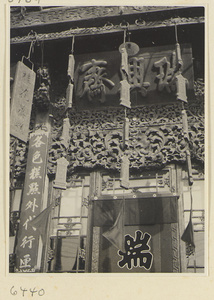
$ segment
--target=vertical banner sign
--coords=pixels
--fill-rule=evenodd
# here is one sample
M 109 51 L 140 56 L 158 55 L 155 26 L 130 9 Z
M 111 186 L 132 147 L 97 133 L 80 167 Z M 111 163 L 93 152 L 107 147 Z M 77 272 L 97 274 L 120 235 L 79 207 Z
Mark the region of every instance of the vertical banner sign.
M 30 225 L 30 221 L 40 213 L 42 209 L 42 202 L 44 185 L 46 169 L 47 149 L 48 141 L 48 133 L 42 130 L 38 130 L 30 134 L 29 145 L 29 150 L 28 154 L 27 165 L 21 210 L 19 227 L 18 234 L 18 240 L 16 248 L 16 261 L 15 272 L 36 272 L 37 266 L 37 261 L 39 242 L 39 234 L 38 230 Z
M 120 181 L 120 186 L 127 189 L 129 188 L 129 164 L 130 166 L 129 158 L 127 156 L 123 156 L 122 158 L 121 167 L 120 177 L 121 183 Z
M 17 68 L 15 78 L 12 96 L 11 119 L 11 124 L 10 133 L 14 136 L 27 143 L 29 128 L 29 126 L 31 111 L 35 81 L 36 76 L 35 72 L 24 64 L 23 62 L 19 61 L 17 64 Z

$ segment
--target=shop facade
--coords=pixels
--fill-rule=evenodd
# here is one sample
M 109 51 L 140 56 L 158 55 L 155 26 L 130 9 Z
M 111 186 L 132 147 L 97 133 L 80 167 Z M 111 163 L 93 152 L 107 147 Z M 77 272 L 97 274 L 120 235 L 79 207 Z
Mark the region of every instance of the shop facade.
M 204 21 L 204 7 L 99 7 L 11 7 L 11 128 L 10 151 L 10 271 L 20 273 L 49 272 L 53 273 L 140 272 L 157 273 L 204 272 L 204 214 Z

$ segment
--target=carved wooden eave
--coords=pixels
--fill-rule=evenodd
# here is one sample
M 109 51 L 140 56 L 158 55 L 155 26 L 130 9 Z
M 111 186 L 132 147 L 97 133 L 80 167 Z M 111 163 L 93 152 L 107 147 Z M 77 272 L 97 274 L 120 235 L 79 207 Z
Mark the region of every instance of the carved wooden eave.
M 60 8 L 48 11 L 32 12 L 21 17 L 20 14 L 11 15 L 11 43 L 13 44 L 30 42 L 35 36 L 29 34 L 32 29 L 37 33 L 37 40 L 55 40 L 68 38 L 74 35 L 77 36 L 123 32 L 124 29 L 120 27 L 124 21 L 129 24 L 129 30 L 131 31 L 174 26 L 175 20 L 180 25 L 186 25 L 204 23 L 203 11 L 202 7 L 189 8 L 185 7 L 157 7 L 152 9 L 152 7 L 142 7 L 143 10 L 130 7 L 125 7 L 125 13 L 121 15 L 118 11 L 118 7 L 81 7 L 75 8 L 76 14 L 72 15 L 74 8 Z M 51 16 L 47 14 L 54 14 L 53 20 Z M 51 21 L 48 21 L 50 17 Z M 94 26 L 96 20 L 96 26 Z
M 11 29 L 30 26 L 49 25 L 55 24 L 57 21 L 57 24 L 70 22 L 79 21 L 83 22 L 87 20 L 92 20 L 95 18 L 109 18 L 121 16 L 134 15 L 138 15 L 144 13 L 155 13 L 157 14 L 164 11 L 170 11 L 170 14 L 176 11 L 186 8 L 185 6 L 60 6 L 56 7 L 38 7 L 38 9 L 34 10 L 31 8 L 25 7 L 24 13 L 21 7 L 11 9 Z M 121 18 L 124 19 L 124 17 Z

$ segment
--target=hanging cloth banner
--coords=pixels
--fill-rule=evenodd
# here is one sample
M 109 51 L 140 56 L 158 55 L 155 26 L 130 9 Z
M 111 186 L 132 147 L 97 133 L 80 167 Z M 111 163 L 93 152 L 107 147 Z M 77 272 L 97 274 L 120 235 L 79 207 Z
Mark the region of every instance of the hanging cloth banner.
M 72 54 L 69 55 L 68 63 L 68 67 L 67 74 L 69 78 L 71 81 L 72 82 L 74 82 L 74 68 L 75 64 L 74 55 Z
M 45 239 L 47 231 L 48 221 L 51 211 L 55 206 L 55 202 L 53 202 L 31 221 L 30 220 L 29 225 L 36 229 L 39 233 L 41 236 L 44 245 L 45 242 Z
M 175 33 L 176 43 L 175 47 L 176 53 L 176 72 L 177 72 L 175 77 L 176 91 L 176 96 L 177 100 L 185 102 L 187 102 L 187 96 L 186 92 L 188 81 L 186 78 L 185 79 L 181 73 L 181 71 L 183 66 L 183 62 L 181 54 L 181 50 L 180 45 L 178 41 L 177 26 L 175 22 Z
M 42 130 L 38 130 L 30 134 L 29 141 L 29 146 L 27 162 L 27 166 L 21 207 L 20 220 L 17 238 L 15 272 L 29 273 L 38 272 L 37 260 L 38 256 L 40 232 L 29 224 L 32 219 L 34 218 L 41 212 L 42 208 L 44 189 L 44 185 L 46 173 L 47 156 L 48 138 L 48 133 Z
M 188 82 L 186 78 L 184 78 L 182 74 L 179 74 L 175 76 L 176 88 L 176 96 L 177 100 L 185 102 L 187 102 L 187 97 L 186 90 Z
M 186 248 L 187 256 L 193 255 L 195 251 L 194 234 L 194 230 L 192 220 L 193 201 L 192 191 L 192 187 L 190 186 L 189 188 L 191 201 L 190 210 L 190 215 L 188 224 L 185 230 L 184 231 L 183 235 L 181 236 L 181 240 L 185 242 L 186 244 Z
M 187 167 L 188 171 L 188 178 L 189 186 L 193 185 L 193 178 L 192 169 L 191 158 L 190 151 L 188 150 L 186 150 Z
M 63 128 L 62 133 L 60 138 L 61 142 L 61 145 L 62 143 L 65 147 L 67 149 L 69 145 L 70 137 L 69 131 L 70 129 L 70 123 L 69 118 L 64 118 L 63 123 Z
M 66 92 L 66 104 L 67 108 L 71 108 L 72 107 L 73 97 L 73 89 L 74 87 L 73 83 L 69 82 Z
M 130 164 L 129 160 L 127 156 L 123 156 L 122 158 L 121 169 L 120 177 L 121 183 L 120 181 L 120 186 L 127 189 L 129 188 L 129 164 Z
M 176 46 L 176 55 L 177 67 L 178 69 L 182 68 L 183 64 L 183 59 L 182 61 L 181 52 L 180 45 L 177 41 Z
M 73 35 L 72 41 L 72 45 L 71 54 L 69 54 L 68 60 L 68 64 L 67 75 L 69 79 L 68 88 L 67 86 L 66 95 L 66 109 L 72 107 L 73 98 L 74 78 L 74 71 L 75 61 L 73 53 L 74 51 L 74 37 Z
M 128 74 L 129 67 L 128 66 L 128 56 L 127 51 L 125 47 L 124 47 L 120 49 L 121 55 L 121 74 L 123 79 L 124 77 L 127 78 Z
M 188 125 L 187 114 L 185 109 L 183 109 L 181 113 L 182 115 L 182 121 L 184 133 L 185 138 L 189 139 L 188 134 Z
M 125 252 L 125 232 L 124 227 L 125 211 L 125 207 L 124 209 L 125 204 L 125 200 L 122 200 L 120 210 L 116 220 L 113 226 L 107 231 L 102 234 L 105 238 L 119 250 Z
M 130 123 L 128 118 L 126 116 L 124 121 L 123 128 L 123 148 L 124 150 L 125 146 L 128 146 L 129 138 L 129 131 Z
M 130 95 L 130 85 L 126 79 L 125 79 L 121 81 L 120 82 L 120 105 L 122 105 L 128 108 L 131 108 Z
M 30 117 L 31 113 L 34 89 L 35 85 L 35 81 L 36 75 L 34 71 L 27 66 L 20 60 L 17 64 L 17 68 L 15 78 L 13 90 L 12 94 L 11 115 L 10 129 L 10 133 L 17 138 L 25 142 L 27 142 L 29 130 Z

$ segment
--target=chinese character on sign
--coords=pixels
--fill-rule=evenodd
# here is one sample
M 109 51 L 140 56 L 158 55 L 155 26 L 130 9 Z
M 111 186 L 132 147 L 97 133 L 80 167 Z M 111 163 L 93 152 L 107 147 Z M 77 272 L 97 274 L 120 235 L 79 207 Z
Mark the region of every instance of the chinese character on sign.
M 41 141 L 42 137 L 43 136 L 36 136 L 36 137 L 33 144 L 31 145 L 34 146 L 37 148 L 39 148 L 42 144 L 46 144 L 45 143 Z
M 135 232 L 135 240 L 131 235 L 127 234 L 125 237 L 125 253 L 120 250 L 118 252 L 119 255 L 123 256 L 123 259 L 118 262 L 119 267 L 123 268 L 126 264 L 128 269 L 132 269 L 134 267 L 144 267 L 147 271 L 151 268 L 153 260 L 153 254 L 149 251 L 151 246 L 147 245 L 151 238 L 151 235 L 147 233 L 143 233 L 139 230 Z
M 28 95 L 28 89 L 26 89 L 22 91 L 19 95 L 21 99 L 25 99 Z M 27 101 L 29 101 L 28 99 Z
M 30 173 L 30 179 L 34 179 L 33 180 L 38 178 L 42 178 L 40 174 L 40 172 L 41 166 L 37 167 L 32 168 L 32 169 Z
M 170 63 L 167 59 L 168 58 L 164 57 L 154 63 L 154 66 L 159 69 L 159 73 L 156 77 L 158 81 L 158 91 L 163 91 L 165 88 L 169 94 L 170 93 L 173 91 L 175 91 L 175 86 L 174 77 L 176 69 L 176 63 L 175 52 L 173 52 L 172 55 L 172 66 Z
M 22 78 L 26 78 L 26 82 L 29 83 L 30 83 L 31 78 L 31 74 L 30 73 L 26 74 L 26 72 L 23 72 L 23 74 Z M 26 75 L 27 75 L 27 76 L 26 77 Z
M 22 122 L 18 121 L 17 120 L 16 124 L 13 125 L 17 128 L 17 129 L 19 132 L 23 132 L 23 128 L 24 124 Z
M 25 117 L 26 111 L 26 106 L 22 104 L 21 103 L 17 111 L 17 112 L 20 117 Z
M 28 208 L 32 208 L 32 212 L 35 212 L 35 208 L 39 206 L 37 205 L 36 204 L 36 199 L 35 197 L 33 201 L 28 201 L 26 204 L 26 206 L 25 210 L 30 209 Z
M 40 151 L 36 151 L 33 156 L 32 161 L 33 163 L 40 164 L 44 161 L 42 160 Z
M 36 239 L 32 236 L 28 236 L 30 237 L 25 236 L 22 240 L 22 242 L 20 246 L 21 247 L 25 248 L 26 245 L 29 244 L 28 247 L 30 249 L 32 249 L 32 241 Z
M 30 256 L 31 255 L 28 254 L 24 255 L 23 259 L 20 259 L 20 268 L 32 267 L 31 266 L 30 264 L 29 264 L 31 260 Z
M 26 231 L 28 228 L 28 224 L 32 219 L 32 218 L 30 215 L 29 217 L 23 224 L 23 228 L 24 226 Z M 35 232 L 36 228 L 32 227 Z M 33 217 L 35 217 L 34 215 Z
M 150 84 L 149 82 L 144 82 L 145 74 L 144 58 L 142 57 L 133 57 L 129 59 L 129 73 L 128 77 L 131 88 L 131 91 L 135 89 L 139 91 L 139 92 L 142 96 L 146 96 L 147 94 L 147 89 L 149 88 Z
M 106 89 L 105 85 L 108 84 L 110 88 L 114 87 L 114 83 L 110 80 L 106 78 L 106 68 L 107 62 L 103 60 L 99 60 L 93 59 L 91 61 L 82 65 L 80 69 L 80 73 L 84 73 L 83 90 L 81 97 L 82 97 L 86 94 L 89 100 L 90 101 L 91 101 L 95 98 L 99 99 L 101 103 L 105 102 L 105 97 Z
M 39 187 L 37 182 L 31 182 L 33 183 L 29 184 L 29 193 L 28 191 L 27 195 L 40 194 L 39 189 L 38 191 Z
M 27 66 L 20 60 L 17 64 L 16 73 L 14 82 L 12 99 L 11 104 L 11 134 L 14 136 L 27 143 L 29 130 L 30 117 L 32 105 L 33 96 L 35 84 L 35 79 L 36 75 L 34 71 Z

